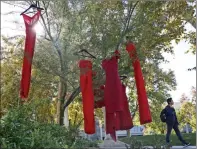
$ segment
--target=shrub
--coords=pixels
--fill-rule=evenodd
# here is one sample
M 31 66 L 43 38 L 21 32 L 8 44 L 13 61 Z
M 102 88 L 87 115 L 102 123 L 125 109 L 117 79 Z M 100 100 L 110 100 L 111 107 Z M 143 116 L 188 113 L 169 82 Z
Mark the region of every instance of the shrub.
M 73 148 L 81 147 L 96 146 L 96 143 L 91 142 L 87 140 L 82 139 L 78 139 L 76 140 L 78 133 L 77 129 L 73 127 L 69 129 L 67 129 L 64 127 L 56 124 L 44 123 L 39 122 L 35 120 L 32 111 L 33 111 L 31 105 L 24 105 L 17 108 L 11 110 L 3 117 L 2 117 L 0 125 L 0 144 L 2 148 L 11 148 L 15 149 L 26 148 L 30 149 L 33 148 L 68 148 L 75 147 Z

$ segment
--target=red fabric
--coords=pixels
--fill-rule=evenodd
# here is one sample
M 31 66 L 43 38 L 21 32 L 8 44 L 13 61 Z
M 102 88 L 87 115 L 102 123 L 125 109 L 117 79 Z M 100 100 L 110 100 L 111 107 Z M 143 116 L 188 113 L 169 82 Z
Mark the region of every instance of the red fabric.
M 111 132 L 110 135 L 115 142 L 116 142 L 116 133 L 115 130 L 112 134 Z
M 96 101 L 94 106 L 95 110 L 97 108 L 101 108 L 105 106 L 104 100 L 98 100 L 100 101 Z
M 139 109 L 140 117 L 140 123 L 143 124 L 149 123 L 152 122 L 152 119 L 149 107 L 146 91 L 144 83 L 143 75 L 141 69 L 140 62 L 137 57 L 136 53 L 136 49 L 134 44 L 130 42 L 126 44 L 126 49 L 130 55 L 130 58 L 133 60 L 132 65 L 133 63 L 134 73 L 136 83 L 138 98 Z
M 110 114 L 112 113 L 107 113 L 106 111 L 105 115 L 106 113 L 106 133 L 109 134 L 110 134 L 110 135 L 115 142 L 116 140 L 116 130 L 118 126 L 118 124 L 121 124 L 117 122 L 119 120 L 118 118 L 117 121 L 116 120 L 116 116 L 115 118 L 114 115 L 116 113 Z M 100 108 L 105 107 L 105 101 L 103 98 L 102 100 L 96 101 L 95 104 L 95 108 Z M 98 89 L 96 89 L 96 92 L 100 92 L 98 91 L 103 90 L 105 89 L 105 86 L 103 85 Z
M 122 92 L 121 80 L 120 80 L 118 72 L 118 59 L 120 58 L 120 54 L 118 50 L 117 51 L 116 49 L 115 54 L 112 58 L 103 60 L 102 62 L 102 66 L 105 71 L 106 77 L 106 79 L 104 91 L 104 100 L 106 111 L 106 133 L 111 135 L 112 139 L 114 139 L 115 142 L 116 140 L 116 130 L 120 130 L 120 117 L 119 112 L 122 111 L 123 111 Z
M 95 109 L 104 107 L 105 106 L 105 102 L 103 98 L 102 100 L 95 101 L 94 107 Z M 103 85 L 101 85 L 100 88 L 94 89 L 94 95 L 101 96 L 102 98 L 102 94 L 99 93 L 104 90 L 105 86 Z
M 99 87 L 101 88 L 100 89 L 104 90 L 105 86 L 103 85 Z
M 107 113 L 106 111 L 106 134 L 115 134 L 113 133 L 117 130 L 120 130 L 120 114 L 119 113 L 121 112 Z M 107 112 L 107 109 L 106 110 Z
M 116 51 L 114 53 L 116 58 L 119 59 L 120 59 L 120 54 L 118 50 L 114 50 Z
M 94 97 L 93 93 L 92 78 L 92 65 L 91 61 L 87 60 L 80 60 L 79 64 L 80 70 L 80 86 L 82 94 L 83 109 L 84 119 L 84 129 L 85 133 L 90 134 L 94 134 L 95 132 L 95 128 L 94 111 Z
M 100 89 L 96 88 L 95 90 L 94 88 L 94 95 L 100 97 L 101 95 L 100 96 L 101 92 L 100 94 Z
M 122 99 L 124 103 L 123 102 L 124 106 L 124 111 L 120 112 L 120 130 L 127 130 L 132 128 L 133 127 L 133 123 L 131 114 L 129 108 L 128 100 L 126 94 L 126 87 L 123 83 L 122 85 L 123 97 Z
M 118 70 L 118 60 L 115 55 L 110 59 L 106 59 L 102 61 L 102 66 L 105 71 L 106 77 L 105 87 L 104 92 L 104 97 L 106 109 L 108 113 L 113 113 L 117 111 L 121 111 L 123 110 L 123 106 L 121 98 L 122 98 L 122 90 L 121 81 L 119 77 Z
M 111 138 L 116 142 L 117 141 L 116 136 L 116 131 L 112 131 L 114 132 L 110 133 Z
M 39 11 L 32 17 L 28 16 L 24 14 L 23 15 L 24 22 L 26 27 L 26 35 L 25 46 L 23 62 L 22 73 L 22 75 L 20 87 L 20 97 L 24 100 L 26 98 L 28 98 L 29 88 L 30 88 L 31 72 L 32 62 L 34 53 L 35 41 L 36 37 L 36 33 L 33 28 L 35 28 L 34 27 L 38 21 L 41 13 L 41 11 Z

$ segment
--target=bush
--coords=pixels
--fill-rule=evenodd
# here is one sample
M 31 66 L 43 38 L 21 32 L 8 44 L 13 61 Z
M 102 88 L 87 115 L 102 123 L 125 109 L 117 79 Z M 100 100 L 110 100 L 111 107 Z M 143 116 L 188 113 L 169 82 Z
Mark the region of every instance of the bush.
M 90 141 L 86 139 L 77 139 L 73 145 L 72 148 L 76 148 L 74 149 L 79 148 L 79 149 L 84 148 L 86 148 L 89 147 L 87 148 L 92 147 L 98 147 L 97 143 L 93 141 Z
M 76 140 L 78 133 L 77 129 L 72 128 L 70 129 L 66 129 L 65 127 L 54 124 L 44 123 L 38 122 L 34 119 L 31 107 L 31 105 L 23 105 L 18 108 L 10 110 L 1 120 L 0 127 L 0 143 L 2 148 L 11 148 L 15 149 L 26 148 L 62 148 L 81 147 L 96 146 L 96 144 L 92 142 L 82 139 L 83 140 L 80 139 Z

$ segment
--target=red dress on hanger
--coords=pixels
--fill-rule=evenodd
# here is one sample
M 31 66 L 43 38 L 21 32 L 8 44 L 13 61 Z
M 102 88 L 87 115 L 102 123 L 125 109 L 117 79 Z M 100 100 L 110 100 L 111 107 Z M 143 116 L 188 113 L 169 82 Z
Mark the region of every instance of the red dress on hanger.
M 122 92 L 122 87 L 120 78 L 118 72 L 118 65 L 119 53 L 117 49 L 115 52 L 116 55 L 109 59 L 106 59 L 102 61 L 102 66 L 105 71 L 106 79 L 104 93 L 104 100 L 106 111 L 106 133 L 111 135 L 114 140 L 116 141 L 116 136 L 115 134 L 116 130 L 120 130 L 120 117 L 119 112 L 122 111 L 123 111 Z
M 41 11 L 39 11 L 32 17 L 25 15 L 27 14 L 22 14 L 24 21 L 26 29 L 26 35 L 25 46 L 23 62 L 22 72 L 22 76 L 20 86 L 20 97 L 23 99 L 28 98 L 29 89 L 30 87 L 31 75 L 32 59 L 33 61 L 34 50 L 36 37 L 36 33 L 34 29 L 35 26 L 38 21 L 41 14 Z
M 127 50 L 129 54 L 131 59 L 132 59 L 132 63 L 134 70 L 134 74 L 136 83 L 138 99 L 139 108 L 140 118 L 140 123 L 143 124 L 149 123 L 152 122 L 151 112 L 150 111 L 149 107 L 148 100 L 144 83 L 143 75 L 142 72 L 139 59 L 137 57 L 136 48 L 134 44 L 130 42 L 126 44 L 126 50 Z
M 122 87 L 120 78 L 118 72 L 118 61 L 119 57 L 118 56 L 114 56 L 110 59 L 106 59 L 102 61 L 102 66 L 105 71 L 106 79 L 105 84 L 104 95 L 105 105 L 108 113 L 113 113 L 116 111 L 121 111 L 123 110 L 123 106 L 121 98 L 122 98 Z M 117 51 L 116 52 L 117 54 Z
M 88 60 L 80 60 L 79 64 L 80 70 L 80 86 L 82 94 L 83 109 L 84 117 L 84 129 L 85 133 L 90 134 L 94 134 L 95 132 L 95 127 L 94 110 L 94 96 L 93 92 L 92 77 L 93 73 L 92 72 L 92 62 Z

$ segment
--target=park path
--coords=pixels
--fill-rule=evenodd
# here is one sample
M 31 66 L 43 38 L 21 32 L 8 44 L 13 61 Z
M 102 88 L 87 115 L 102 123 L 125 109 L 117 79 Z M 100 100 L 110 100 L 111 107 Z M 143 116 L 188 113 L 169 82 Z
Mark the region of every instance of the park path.
M 197 147 L 195 146 L 190 146 L 186 147 L 182 146 L 173 146 L 169 148 L 165 148 L 168 149 L 197 149 Z M 101 147 L 98 149 L 128 149 L 125 147 L 116 147 L 112 146 L 114 147 Z M 146 146 L 142 149 L 155 149 L 151 146 Z M 164 147 L 163 149 L 165 149 Z
M 196 149 L 197 147 L 195 146 L 190 146 L 186 147 L 182 146 L 173 146 L 169 148 L 172 149 Z M 143 148 L 145 149 L 152 149 L 154 148 L 150 146 L 146 146 L 146 147 Z
M 100 144 L 99 145 L 99 149 L 130 149 L 128 144 L 125 143 L 118 140 L 117 142 L 113 141 L 111 138 L 107 138 L 109 139 L 104 140 L 104 142 Z M 161 148 L 166 149 L 197 149 L 197 147 L 195 146 L 187 146 L 189 147 L 180 146 L 164 147 L 162 145 L 160 149 L 163 149 Z M 144 146 L 143 149 L 155 149 L 154 147 L 150 146 Z

